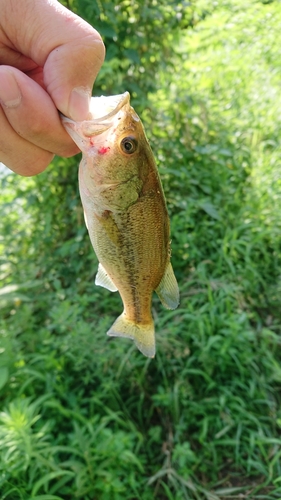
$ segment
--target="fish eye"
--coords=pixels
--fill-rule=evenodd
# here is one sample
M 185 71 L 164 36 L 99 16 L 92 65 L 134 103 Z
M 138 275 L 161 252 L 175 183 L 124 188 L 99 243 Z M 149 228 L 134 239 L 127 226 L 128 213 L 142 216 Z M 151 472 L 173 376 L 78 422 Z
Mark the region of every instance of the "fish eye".
M 126 154 L 132 154 L 136 151 L 138 144 L 137 140 L 133 137 L 128 136 L 128 137 L 123 138 L 120 144 L 121 150 Z

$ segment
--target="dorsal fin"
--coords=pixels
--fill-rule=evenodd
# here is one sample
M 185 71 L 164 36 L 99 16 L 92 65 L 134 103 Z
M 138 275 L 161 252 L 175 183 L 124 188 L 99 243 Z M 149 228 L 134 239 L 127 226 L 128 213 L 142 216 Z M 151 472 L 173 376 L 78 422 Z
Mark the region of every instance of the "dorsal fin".
M 177 282 L 174 273 L 171 263 L 169 262 L 167 266 L 164 274 L 158 286 L 155 290 L 165 308 L 170 309 L 176 309 L 179 304 L 179 290 Z

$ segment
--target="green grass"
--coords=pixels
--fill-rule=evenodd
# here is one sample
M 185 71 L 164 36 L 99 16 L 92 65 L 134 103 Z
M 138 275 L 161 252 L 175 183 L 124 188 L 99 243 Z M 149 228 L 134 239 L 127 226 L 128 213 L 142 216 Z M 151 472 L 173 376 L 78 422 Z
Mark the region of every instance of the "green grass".
M 204 20 L 182 34 L 177 47 L 173 70 L 160 71 L 158 90 L 150 95 L 141 115 L 157 158 L 171 216 L 172 260 L 181 290 L 181 305 L 176 311 L 165 311 L 155 295 L 153 305 L 157 336 L 157 354 L 154 360 L 145 359 L 126 339 L 110 339 L 104 334 L 121 310 L 121 302 L 118 296 L 93 285 L 97 264 L 84 227 L 76 180 L 77 158 L 69 160 L 56 159 L 53 166 L 37 178 L 23 179 L 13 176 L 2 178 L 1 259 L 0 273 L 5 287 L 0 295 L 1 318 L 0 323 L 0 499 L 5 500 L 74 500 L 136 500 L 217 500 L 245 498 L 273 500 L 281 498 L 281 366 L 280 362 L 281 290 L 280 228 L 281 215 L 280 146 L 281 122 L 280 3 L 232 1 L 212 5 Z

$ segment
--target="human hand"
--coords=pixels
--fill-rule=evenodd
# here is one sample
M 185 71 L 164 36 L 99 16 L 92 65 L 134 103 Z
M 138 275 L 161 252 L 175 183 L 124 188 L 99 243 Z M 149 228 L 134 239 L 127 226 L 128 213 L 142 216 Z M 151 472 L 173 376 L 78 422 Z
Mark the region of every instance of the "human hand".
M 0 154 L 0 161 L 19 174 L 28 176 L 40 173 L 48 166 L 55 154 L 62 156 L 72 156 L 79 151 L 62 126 L 57 109 L 74 120 L 83 120 L 87 118 L 92 88 L 95 79 L 104 59 L 104 47 L 100 35 L 86 22 L 65 8 L 55 0 L 0 0 Z

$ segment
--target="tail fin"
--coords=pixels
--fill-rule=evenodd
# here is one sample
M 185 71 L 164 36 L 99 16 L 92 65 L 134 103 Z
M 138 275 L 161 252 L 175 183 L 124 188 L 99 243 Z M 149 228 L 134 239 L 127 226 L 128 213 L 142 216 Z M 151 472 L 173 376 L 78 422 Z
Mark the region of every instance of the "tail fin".
M 153 358 L 156 350 L 155 345 L 154 325 L 152 319 L 150 324 L 137 324 L 127 319 L 124 313 L 118 317 L 110 329 L 107 333 L 107 335 L 112 336 L 129 338 L 133 340 L 138 348 L 145 356 Z

